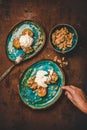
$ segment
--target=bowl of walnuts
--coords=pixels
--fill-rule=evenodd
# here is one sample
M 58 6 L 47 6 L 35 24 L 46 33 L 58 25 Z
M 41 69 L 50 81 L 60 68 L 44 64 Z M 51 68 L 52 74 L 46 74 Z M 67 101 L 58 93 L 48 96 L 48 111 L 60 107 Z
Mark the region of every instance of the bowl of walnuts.
M 49 37 L 50 42 L 52 46 L 57 52 L 65 54 L 63 53 L 65 53 L 69 52 L 74 49 L 78 41 L 78 36 L 77 31 L 74 29 L 75 28 L 68 24 L 60 24 L 55 26 L 54 26 L 51 31 Z

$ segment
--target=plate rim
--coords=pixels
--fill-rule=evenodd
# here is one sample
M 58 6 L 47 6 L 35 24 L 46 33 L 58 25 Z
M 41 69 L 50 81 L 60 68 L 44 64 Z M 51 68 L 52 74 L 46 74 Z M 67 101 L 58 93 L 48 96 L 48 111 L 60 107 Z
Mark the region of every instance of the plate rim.
M 10 61 L 14 62 L 16 61 L 12 59 L 8 56 L 8 52 L 7 49 L 8 51 L 7 46 L 7 41 L 10 34 L 10 32 L 12 32 L 15 28 L 17 26 L 21 24 L 26 22 L 30 22 L 35 24 L 39 26 L 42 31 L 44 35 L 43 34 L 44 38 L 44 41 L 42 45 L 38 51 L 36 50 L 37 51 L 30 56 L 24 59 L 23 61 L 30 59 L 40 52 L 42 48 L 43 48 L 46 43 L 46 33 L 44 27 L 38 23 L 33 21 L 34 20 L 24 20 L 19 22 L 18 22 L 11 27 L 6 38 L 5 42 L 6 44 L 5 45 L 5 49 L 6 55 Z M 23 54 L 27 55 L 25 53 L 25 52 Z
M 27 67 L 27 69 L 22 73 L 22 75 L 19 81 L 19 85 L 18 85 L 18 92 L 21 99 L 24 104 L 27 105 L 30 108 L 34 110 L 41 110 L 41 109 L 46 109 L 46 108 L 49 108 L 51 106 L 56 103 L 61 96 L 63 92 L 62 88 L 60 87 L 60 92 L 59 95 L 56 94 L 56 96 L 53 97 L 51 100 L 54 98 L 54 100 L 52 101 L 52 103 L 49 104 L 46 106 L 44 105 L 40 107 L 35 107 L 35 106 L 29 105 L 22 98 L 21 94 L 20 94 L 20 88 L 19 89 L 21 81 L 24 75 L 24 76 L 28 69 L 36 64 L 42 61 L 49 61 L 55 64 L 55 65 L 57 65 L 59 68 L 62 74 L 63 77 L 63 85 L 65 85 L 65 75 L 63 71 L 62 68 L 57 65 L 57 63 L 51 60 L 48 59 L 42 59 L 42 60 L 40 60 L 30 65 L 29 67 Z M 51 102 L 51 101 L 50 102 Z

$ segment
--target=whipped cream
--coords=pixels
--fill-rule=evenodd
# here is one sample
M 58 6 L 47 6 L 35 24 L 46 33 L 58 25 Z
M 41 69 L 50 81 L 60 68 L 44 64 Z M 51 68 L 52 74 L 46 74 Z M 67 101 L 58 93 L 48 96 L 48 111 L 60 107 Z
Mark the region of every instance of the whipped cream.
M 50 75 L 49 77 L 48 72 L 41 70 L 39 70 L 36 74 L 35 82 L 40 86 L 44 87 L 45 88 L 49 86 L 45 83 L 48 82 L 50 81 Z
M 32 37 L 31 37 L 27 34 L 23 35 L 21 35 L 19 39 L 20 45 L 21 46 L 26 47 L 24 48 L 29 47 L 32 45 L 33 41 L 34 41 Z

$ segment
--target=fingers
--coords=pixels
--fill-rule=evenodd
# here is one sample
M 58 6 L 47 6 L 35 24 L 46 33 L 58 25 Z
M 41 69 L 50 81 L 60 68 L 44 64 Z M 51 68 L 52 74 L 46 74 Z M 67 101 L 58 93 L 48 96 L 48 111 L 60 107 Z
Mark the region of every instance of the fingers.
M 70 85 L 66 86 L 62 86 L 62 89 L 65 90 L 65 94 L 69 100 L 73 103 L 73 99 L 75 94 L 75 88 L 77 87 Z
M 72 95 L 67 91 L 66 90 L 65 94 L 70 101 L 72 101 Z
M 77 91 L 80 92 L 82 91 L 82 89 L 74 86 L 72 85 L 68 85 L 66 86 L 62 86 L 62 89 L 68 91 L 73 94 Z
M 62 89 L 67 91 L 72 94 L 73 92 L 74 94 L 74 91 L 75 87 L 71 85 L 69 86 L 62 86 Z

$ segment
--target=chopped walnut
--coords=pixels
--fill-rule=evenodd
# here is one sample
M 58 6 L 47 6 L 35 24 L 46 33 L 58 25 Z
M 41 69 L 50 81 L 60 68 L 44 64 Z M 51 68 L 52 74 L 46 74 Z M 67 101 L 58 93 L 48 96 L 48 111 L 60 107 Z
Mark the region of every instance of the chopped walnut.
M 65 27 L 64 27 L 59 30 L 57 29 L 52 35 L 52 41 L 53 45 L 57 46 L 57 47 L 63 51 L 64 51 L 68 48 L 72 47 L 72 43 L 74 35 L 73 33 L 69 32 L 69 30 Z
M 61 68 L 64 67 L 68 65 L 68 61 L 64 58 L 66 57 L 59 57 L 55 56 L 53 60 L 54 62 L 58 63 Z

